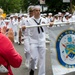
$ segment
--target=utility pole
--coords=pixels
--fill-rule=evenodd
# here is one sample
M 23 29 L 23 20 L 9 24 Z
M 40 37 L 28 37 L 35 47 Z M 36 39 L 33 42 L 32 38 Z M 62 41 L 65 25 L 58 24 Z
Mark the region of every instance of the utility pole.
M 70 0 L 70 12 L 72 15 L 72 0 Z
M 45 0 L 39 0 L 40 2 L 41 7 L 42 5 L 42 14 L 43 12 L 43 8 L 45 4 Z
M 43 12 L 43 3 L 42 5 L 42 14 Z

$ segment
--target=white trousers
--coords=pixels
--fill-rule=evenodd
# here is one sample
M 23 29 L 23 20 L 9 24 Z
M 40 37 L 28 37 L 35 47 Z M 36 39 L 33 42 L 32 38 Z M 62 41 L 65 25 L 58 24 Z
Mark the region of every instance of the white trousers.
M 38 60 L 39 62 L 39 71 L 38 75 L 45 75 L 45 59 L 46 49 L 46 45 L 44 41 L 43 43 L 35 44 L 31 44 L 30 46 L 31 52 L 31 56 L 33 61 L 34 61 L 34 65 L 33 63 L 32 65 L 33 62 L 30 63 L 31 65 L 30 64 L 30 68 L 34 70 L 34 67 L 36 63 L 36 58 L 38 54 L 39 58 Z
M 14 33 L 14 42 L 17 43 L 18 41 L 18 32 L 16 30 Z
M 24 51 L 26 60 L 29 61 L 30 59 L 30 47 L 29 38 L 28 37 L 24 39 Z
M 33 50 L 31 52 L 30 45 L 29 37 L 26 37 L 24 40 L 24 52 L 26 60 L 27 61 L 29 62 L 31 57 L 31 53 Z M 37 66 L 38 60 L 38 55 L 37 53 L 36 58 L 35 66 Z

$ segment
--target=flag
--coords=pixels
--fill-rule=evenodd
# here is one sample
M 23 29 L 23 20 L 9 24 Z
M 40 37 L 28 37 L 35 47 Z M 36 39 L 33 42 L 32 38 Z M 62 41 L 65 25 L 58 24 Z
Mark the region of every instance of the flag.
M 56 28 L 55 26 L 50 28 L 49 29 L 49 37 L 51 41 L 50 46 L 51 54 L 50 52 L 51 56 L 51 60 L 52 66 L 53 75 L 62 75 L 75 71 L 75 28 L 74 24 L 70 25 L 58 26 Z

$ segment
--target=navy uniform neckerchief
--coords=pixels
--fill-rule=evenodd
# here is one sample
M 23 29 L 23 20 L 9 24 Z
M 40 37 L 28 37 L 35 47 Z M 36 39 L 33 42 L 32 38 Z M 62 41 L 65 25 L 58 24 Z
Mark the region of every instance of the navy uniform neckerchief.
M 38 27 L 37 29 L 39 34 L 40 32 L 40 28 L 43 33 L 44 31 L 42 27 Z M 36 25 L 40 25 L 41 22 L 41 18 L 39 22 L 39 24 L 34 18 L 33 20 L 38 24 Z

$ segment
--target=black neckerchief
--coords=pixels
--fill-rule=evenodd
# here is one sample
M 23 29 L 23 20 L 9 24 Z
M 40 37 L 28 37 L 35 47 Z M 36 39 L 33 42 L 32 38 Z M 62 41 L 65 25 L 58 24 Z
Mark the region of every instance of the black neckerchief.
M 43 33 L 44 31 L 42 27 L 41 27 L 36 28 L 38 29 L 38 33 L 40 33 L 40 28 Z M 39 22 L 39 24 L 34 18 L 33 20 L 37 23 L 35 24 L 40 25 L 41 22 L 41 18 Z

